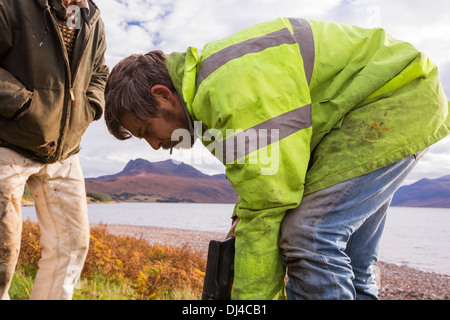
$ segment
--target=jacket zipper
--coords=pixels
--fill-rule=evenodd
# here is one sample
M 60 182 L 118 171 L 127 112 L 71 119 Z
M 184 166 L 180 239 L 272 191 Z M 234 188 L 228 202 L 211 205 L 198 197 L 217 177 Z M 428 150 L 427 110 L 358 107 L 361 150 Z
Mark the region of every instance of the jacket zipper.
M 74 93 L 73 88 L 70 88 L 70 94 L 72 102 L 76 100 L 75 97 Z
M 47 8 L 47 13 L 50 17 L 54 28 L 56 29 L 58 37 L 60 41 L 61 51 L 63 55 L 65 63 L 66 73 L 67 71 L 68 86 L 70 97 L 70 103 L 64 104 L 67 105 L 66 114 L 64 121 L 61 125 L 62 127 L 60 134 L 59 140 L 53 158 L 58 159 L 61 157 L 63 150 L 62 146 L 66 133 L 68 129 L 68 125 L 71 113 L 71 109 L 74 107 L 76 99 L 73 88 L 73 83 L 75 79 L 77 72 L 83 56 L 86 50 L 86 46 L 90 38 L 91 33 L 89 29 L 89 34 L 85 38 L 82 46 L 83 50 L 78 61 L 73 73 L 72 73 L 69 60 L 65 46 L 64 41 L 62 37 L 58 23 L 55 20 L 52 14 L 51 15 L 50 7 Z M 78 33 L 76 41 L 77 41 L 80 33 Z

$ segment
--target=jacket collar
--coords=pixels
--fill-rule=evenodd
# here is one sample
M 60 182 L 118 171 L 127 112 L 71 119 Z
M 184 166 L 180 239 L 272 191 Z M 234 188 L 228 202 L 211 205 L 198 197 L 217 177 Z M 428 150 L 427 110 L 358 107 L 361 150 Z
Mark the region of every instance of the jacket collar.
M 97 6 L 92 0 L 88 0 L 89 8 L 89 13 L 86 17 L 86 21 L 90 23 L 94 22 L 92 21 L 91 21 L 94 17 L 95 15 L 96 19 L 98 17 L 100 12 Z M 45 9 L 49 8 L 48 0 L 35 0 L 39 6 L 40 4 L 40 6 Z
M 44 8 L 48 7 L 48 1 L 46 0 L 35 0 L 40 6 Z
M 197 67 L 199 60 L 197 49 L 190 46 L 187 51 L 182 53 L 176 52 L 165 55 L 166 61 L 166 66 L 169 72 L 173 85 L 190 115 L 193 115 L 192 105 L 196 90 Z

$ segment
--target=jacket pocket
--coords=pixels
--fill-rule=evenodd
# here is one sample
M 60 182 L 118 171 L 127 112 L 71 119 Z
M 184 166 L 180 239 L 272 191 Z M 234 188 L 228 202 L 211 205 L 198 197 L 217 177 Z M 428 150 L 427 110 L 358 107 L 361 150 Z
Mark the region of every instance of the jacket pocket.
M 91 117 L 88 117 L 89 122 L 93 122 L 96 117 L 98 111 L 96 110 L 95 106 L 91 104 L 89 99 L 87 96 L 87 94 L 84 94 L 84 98 L 86 106 L 87 111 L 90 111 L 91 113 L 88 112 L 87 114 L 91 115 Z
M 32 92 L 28 91 L 22 83 L 21 83 L 8 72 L 4 69 L 0 68 L 0 116 L 7 118 L 13 118 L 16 113 L 30 100 L 32 96 Z
M 4 125 L 8 127 L 6 131 L 2 133 L 2 138 L 10 144 L 31 151 L 42 159 L 46 159 L 52 157 L 57 148 L 58 141 L 59 141 L 64 101 L 62 90 L 35 89 L 28 112 L 19 118 L 10 120 Z
M 85 92 L 81 90 L 74 90 L 75 97 L 75 101 L 72 102 L 70 109 L 70 115 L 68 119 L 67 127 L 65 131 L 64 140 L 63 138 L 64 143 L 63 147 L 62 156 L 64 158 L 70 154 L 78 151 L 82 137 L 88 127 L 93 120 L 95 115 L 95 111 L 91 106 Z

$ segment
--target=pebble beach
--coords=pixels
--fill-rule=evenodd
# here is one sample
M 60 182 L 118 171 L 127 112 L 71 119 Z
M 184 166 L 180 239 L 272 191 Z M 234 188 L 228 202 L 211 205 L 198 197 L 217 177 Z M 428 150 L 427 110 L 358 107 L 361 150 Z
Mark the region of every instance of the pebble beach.
M 404 266 L 383 262 L 377 262 L 376 267 L 380 292 L 379 296 L 381 300 L 450 300 L 450 276 L 431 272 L 427 272 Z M 225 240 L 225 234 L 214 232 L 210 232 L 180 229 L 144 226 L 118 225 L 106 225 L 109 233 L 117 235 L 127 235 L 145 240 L 152 244 L 158 243 L 174 246 L 181 246 L 186 245 L 194 251 L 199 251 L 206 259 L 208 246 L 210 240 Z

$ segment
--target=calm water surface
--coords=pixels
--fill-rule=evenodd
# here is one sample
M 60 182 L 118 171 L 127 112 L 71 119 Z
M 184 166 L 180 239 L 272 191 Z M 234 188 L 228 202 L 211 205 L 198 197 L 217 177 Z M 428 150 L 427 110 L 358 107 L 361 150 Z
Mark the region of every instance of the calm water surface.
M 423 270 L 450 275 L 450 209 L 390 207 L 388 215 L 385 230 L 380 250 L 380 260 L 409 266 Z M 116 204 L 89 204 L 89 219 L 91 223 L 124 224 L 146 226 L 154 226 L 226 233 L 230 226 L 230 218 L 235 205 L 221 204 L 138 203 L 120 203 Z M 35 207 L 23 207 L 23 220 L 30 219 L 36 222 Z

